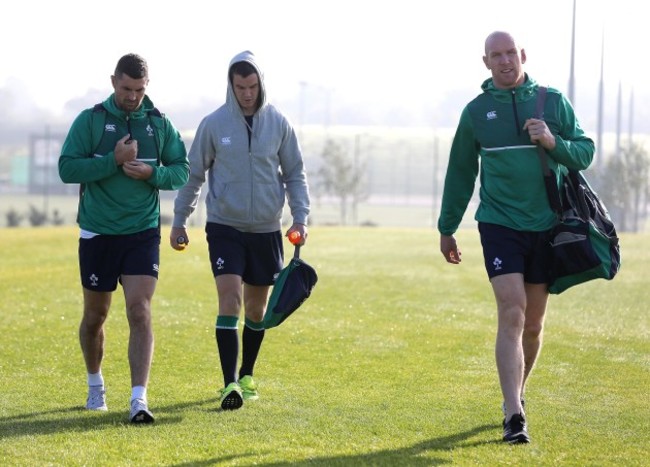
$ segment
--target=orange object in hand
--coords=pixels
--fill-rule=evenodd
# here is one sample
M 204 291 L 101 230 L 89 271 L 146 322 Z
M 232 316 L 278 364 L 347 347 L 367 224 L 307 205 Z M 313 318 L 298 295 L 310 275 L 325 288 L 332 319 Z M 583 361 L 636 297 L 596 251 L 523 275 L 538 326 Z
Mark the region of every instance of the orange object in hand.
M 300 243 L 301 239 L 302 236 L 301 236 L 300 232 L 296 231 L 292 231 L 288 236 L 289 241 L 294 245 L 296 245 Z

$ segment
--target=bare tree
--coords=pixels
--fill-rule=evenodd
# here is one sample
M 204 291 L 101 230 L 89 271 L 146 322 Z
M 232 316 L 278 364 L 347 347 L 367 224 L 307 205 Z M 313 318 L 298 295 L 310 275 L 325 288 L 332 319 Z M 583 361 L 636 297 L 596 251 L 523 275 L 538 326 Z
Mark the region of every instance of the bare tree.
M 10 209 L 10 210 L 5 213 L 6 217 L 7 227 L 15 227 L 19 226 L 24 216 L 22 215 L 17 211 L 13 208 Z
M 47 214 L 45 210 L 40 210 L 33 205 L 30 205 L 30 208 L 28 216 L 29 221 L 31 226 L 34 227 L 42 226 L 46 224 L 48 219 L 47 218 Z
M 650 166 L 650 159 L 647 152 L 640 145 L 632 143 L 621 153 L 624 159 L 627 167 L 630 196 L 629 203 L 632 209 L 632 230 L 636 232 L 640 231 L 647 215 L 647 208 Z
M 622 149 L 619 157 L 610 157 L 604 167 L 595 170 L 596 187 L 619 231 L 641 231 L 648 214 L 647 208 L 650 186 L 650 159 L 646 150 L 636 144 L 631 144 L 626 148 Z
M 365 163 L 359 160 L 358 153 L 351 159 L 341 145 L 331 138 L 326 140 L 322 155 L 323 162 L 318 172 L 318 182 L 320 191 L 339 198 L 340 218 L 341 225 L 346 225 L 348 216 L 348 206 L 350 203 L 355 213 L 357 204 L 368 197 L 367 189 L 364 181 Z

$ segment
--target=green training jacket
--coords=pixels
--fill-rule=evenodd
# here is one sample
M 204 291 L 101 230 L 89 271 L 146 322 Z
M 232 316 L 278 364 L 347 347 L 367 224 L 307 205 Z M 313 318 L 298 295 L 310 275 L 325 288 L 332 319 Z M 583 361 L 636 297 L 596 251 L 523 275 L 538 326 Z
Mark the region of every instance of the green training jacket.
M 160 209 L 158 190 L 177 190 L 187 182 L 189 175 L 189 165 L 185 146 L 178 131 L 167 117 L 156 112 L 150 99 L 146 95 L 140 108 L 130 114 L 128 124 L 126 113 L 117 107 L 112 95 L 103 102 L 105 111 L 97 111 L 93 108 L 83 110 L 74 121 L 64 142 L 58 164 L 60 177 L 64 183 L 80 183 L 82 188 L 79 201 L 78 222 L 81 229 L 99 234 L 130 234 L 159 226 Z M 138 141 L 138 160 L 151 165 L 154 170 L 149 180 L 135 180 L 125 175 L 121 166 L 117 166 L 114 155 L 116 142 L 130 132 L 133 139 Z
M 552 228 L 557 219 L 549 204 L 540 161 L 536 147 L 523 127 L 526 120 L 535 116 L 538 84 L 526 75 L 525 83 L 514 89 L 505 90 L 495 88 L 491 78 L 482 83 L 483 93 L 470 102 L 463 110 L 451 147 L 438 225 L 439 233 L 450 236 L 456 232 L 473 194 L 477 177 L 480 172 L 479 205 L 475 214 L 475 221 L 496 224 L 521 231 L 543 231 Z M 559 185 L 561 172 L 568 168 L 584 170 L 591 164 L 595 150 L 594 142 L 581 129 L 570 103 L 558 90 L 548 88 L 544 111 L 544 119 L 557 142 L 554 151 L 547 151 L 549 167 L 555 174 Z

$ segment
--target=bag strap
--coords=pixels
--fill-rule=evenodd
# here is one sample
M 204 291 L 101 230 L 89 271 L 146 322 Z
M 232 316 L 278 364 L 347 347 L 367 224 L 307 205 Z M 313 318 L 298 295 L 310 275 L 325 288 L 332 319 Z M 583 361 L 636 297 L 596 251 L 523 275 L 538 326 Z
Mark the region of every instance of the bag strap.
M 544 180 L 548 198 L 551 209 L 561 217 L 563 210 L 562 208 L 560 195 L 554 173 L 549 169 L 548 160 L 548 156 L 544 148 L 538 142 L 537 147 L 538 155 L 541 163 Z M 544 110 L 547 92 L 547 87 L 543 86 L 539 86 L 537 96 L 535 118 L 542 120 L 544 119 Z
M 547 91 L 547 88 L 543 86 L 539 86 L 536 104 L 535 118 L 542 120 L 544 119 L 544 109 Z M 550 174 L 550 170 L 548 165 L 547 156 L 545 150 L 538 142 L 537 146 L 538 154 L 542 165 L 543 175 L 548 177 Z

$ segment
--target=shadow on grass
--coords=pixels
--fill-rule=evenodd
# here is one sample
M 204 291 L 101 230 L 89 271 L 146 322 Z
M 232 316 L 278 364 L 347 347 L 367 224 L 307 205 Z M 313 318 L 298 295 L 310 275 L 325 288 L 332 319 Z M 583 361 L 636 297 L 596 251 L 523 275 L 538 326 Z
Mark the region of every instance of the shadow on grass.
M 104 412 L 99 411 L 95 412 L 88 411 L 80 406 L 36 412 L 30 412 L 7 417 L 0 417 L 0 439 L 24 436 L 44 435 L 63 431 L 78 432 L 89 430 L 95 430 L 122 425 L 130 426 L 127 409 Z M 165 406 L 152 407 L 156 419 L 155 426 L 179 423 L 183 417 L 174 414 L 184 411 L 189 408 L 209 404 L 214 404 L 214 398 L 196 401 Z
M 502 444 L 500 437 L 489 440 L 470 440 L 475 436 L 485 431 L 501 429 L 501 424 L 479 426 L 467 431 L 424 441 L 402 449 L 386 450 L 353 455 L 328 456 L 300 461 L 275 462 L 267 463 L 256 461 L 252 461 L 250 465 L 255 465 L 268 467 L 291 466 L 325 466 L 329 467 L 339 465 L 395 465 L 426 466 L 446 464 L 452 462 L 447 458 L 434 457 L 436 453 L 449 452 L 465 448 L 471 448 L 484 445 Z M 217 465 L 231 460 L 237 456 L 228 455 L 205 460 L 191 461 L 172 465 L 171 467 L 197 467 Z M 249 456 L 244 454 L 238 457 L 242 465 L 248 465 L 241 459 Z

